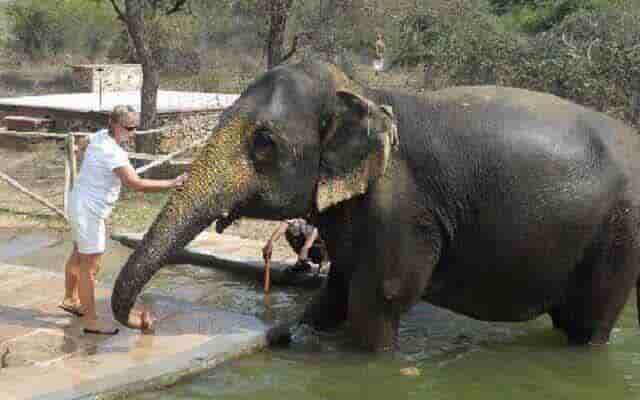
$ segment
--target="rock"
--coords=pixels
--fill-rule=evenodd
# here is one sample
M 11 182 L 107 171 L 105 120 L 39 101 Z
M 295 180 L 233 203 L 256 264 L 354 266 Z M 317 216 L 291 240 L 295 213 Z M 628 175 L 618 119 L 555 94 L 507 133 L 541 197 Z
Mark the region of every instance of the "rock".
M 401 375 L 406 376 L 419 376 L 421 375 L 421 371 L 416 367 L 408 367 L 400 370 Z

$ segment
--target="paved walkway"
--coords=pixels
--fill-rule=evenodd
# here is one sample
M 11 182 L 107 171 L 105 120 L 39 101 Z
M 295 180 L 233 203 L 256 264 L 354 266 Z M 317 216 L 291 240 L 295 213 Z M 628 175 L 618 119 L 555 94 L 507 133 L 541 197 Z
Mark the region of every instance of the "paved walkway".
M 159 317 L 155 334 L 147 335 L 123 327 L 117 336 L 107 337 L 81 334 L 80 320 L 56 308 L 59 295 L 63 290 L 63 274 L 0 263 L 0 400 L 45 399 L 49 400 L 86 398 L 100 393 L 102 398 L 171 383 L 183 375 L 195 373 L 242 354 L 264 347 L 266 327 L 255 318 L 208 309 L 161 294 L 151 294 L 154 313 Z M 98 311 L 104 317 L 109 316 L 108 289 L 100 288 L 98 292 Z

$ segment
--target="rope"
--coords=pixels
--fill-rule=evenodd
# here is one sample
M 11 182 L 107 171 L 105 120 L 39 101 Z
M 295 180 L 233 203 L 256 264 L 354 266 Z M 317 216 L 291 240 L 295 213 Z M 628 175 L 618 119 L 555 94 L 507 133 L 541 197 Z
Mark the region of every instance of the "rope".
M 1 172 L 0 173 L 0 178 L 19 191 L 23 193 L 47 207 L 63 218 L 68 222 L 68 218 L 64 212 L 48 201 L 40 196 L 30 191 L 21 185 L 11 177 Z
M 135 170 L 139 174 L 140 174 L 150 169 L 165 163 L 165 162 L 169 161 L 179 155 L 184 153 L 189 150 L 205 142 L 209 137 L 205 137 L 180 150 L 174 152 L 169 154 L 168 155 L 150 163 L 141 167 Z

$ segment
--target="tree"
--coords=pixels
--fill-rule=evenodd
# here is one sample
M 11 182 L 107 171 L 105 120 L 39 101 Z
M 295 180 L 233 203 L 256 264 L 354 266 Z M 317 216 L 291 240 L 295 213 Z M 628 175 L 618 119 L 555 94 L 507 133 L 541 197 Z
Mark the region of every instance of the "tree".
M 267 69 L 270 69 L 288 60 L 296 51 L 298 40 L 300 35 L 296 35 L 293 40 L 290 50 L 285 54 L 284 46 L 286 26 L 293 2 L 293 0 L 272 0 L 266 4 L 267 17 L 269 22 L 269 30 L 267 36 L 265 45 L 267 60 Z
M 140 129 L 144 130 L 158 127 L 157 110 L 157 94 L 159 86 L 159 67 L 154 56 L 152 41 L 153 41 L 153 30 L 154 17 L 161 13 L 166 16 L 179 12 L 184 8 L 188 0 L 124 0 L 125 11 L 123 11 L 117 0 L 110 0 L 119 19 L 124 23 L 135 48 L 138 59 L 142 65 L 143 77 L 141 96 L 141 114 Z M 155 153 L 155 144 L 154 135 L 138 135 L 135 140 L 136 152 Z M 148 9 L 150 17 L 145 19 L 145 13 Z

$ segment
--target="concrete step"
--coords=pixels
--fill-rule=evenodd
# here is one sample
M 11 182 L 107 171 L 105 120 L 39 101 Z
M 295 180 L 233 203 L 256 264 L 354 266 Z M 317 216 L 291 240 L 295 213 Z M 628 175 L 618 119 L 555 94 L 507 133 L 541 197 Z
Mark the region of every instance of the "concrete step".
M 155 334 L 144 334 L 120 326 L 120 333 L 114 336 L 89 335 L 83 334 L 81 320 L 57 308 L 58 294 L 63 293 L 64 279 L 62 274 L 41 271 L 37 269 L 0 263 L 0 298 L 4 299 L 0 304 L 0 400 L 37 399 L 59 400 L 116 396 L 121 397 L 128 393 L 170 385 L 186 375 L 195 374 L 223 362 L 260 349 L 266 345 L 267 326 L 253 317 L 209 309 L 157 292 L 148 293 L 154 312 L 158 317 Z M 109 298 L 110 288 L 102 287 L 96 292 L 98 311 L 101 318 L 110 319 Z

